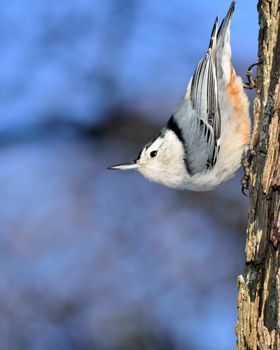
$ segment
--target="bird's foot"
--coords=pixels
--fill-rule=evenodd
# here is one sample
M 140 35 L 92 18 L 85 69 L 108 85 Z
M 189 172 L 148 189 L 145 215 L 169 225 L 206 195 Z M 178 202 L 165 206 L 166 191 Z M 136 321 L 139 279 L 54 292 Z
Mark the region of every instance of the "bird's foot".
M 256 86 L 256 79 L 253 79 L 253 75 L 252 68 L 257 65 L 262 64 L 262 62 L 258 62 L 249 66 L 247 70 L 246 74 L 248 81 L 247 83 L 243 83 L 243 87 L 247 89 L 254 89 Z
M 244 191 L 247 191 L 249 189 L 250 181 L 250 171 L 253 157 L 254 157 L 256 153 L 254 150 L 250 149 L 248 149 L 243 155 L 241 161 L 244 171 L 244 175 L 241 181 L 241 191 L 243 194 L 243 195 L 247 196 L 247 193 Z

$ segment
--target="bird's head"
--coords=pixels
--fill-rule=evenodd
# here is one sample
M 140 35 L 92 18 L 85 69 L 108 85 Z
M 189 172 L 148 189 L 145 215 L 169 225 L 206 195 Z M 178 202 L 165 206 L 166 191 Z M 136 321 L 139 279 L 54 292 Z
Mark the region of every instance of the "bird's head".
M 140 152 L 138 158 L 132 162 L 109 167 L 109 169 L 118 170 L 137 170 L 150 180 L 156 182 L 172 187 L 178 188 L 183 181 L 186 173 L 184 148 L 182 143 L 171 129 L 164 129 L 157 138 L 144 146 Z

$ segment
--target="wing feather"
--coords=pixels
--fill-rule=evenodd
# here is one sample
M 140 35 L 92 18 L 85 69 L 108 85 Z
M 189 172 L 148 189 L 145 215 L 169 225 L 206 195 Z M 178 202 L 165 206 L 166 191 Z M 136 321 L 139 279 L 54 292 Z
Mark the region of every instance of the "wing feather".
M 213 167 L 216 163 L 218 152 L 218 141 L 220 137 L 221 125 L 221 120 L 220 116 L 218 95 L 217 80 L 216 53 L 216 44 L 217 32 L 218 18 L 217 18 L 214 25 L 210 41 L 209 48 L 206 55 L 199 63 L 194 73 L 191 86 L 190 98 L 192 102 L 192 108 L 196 111 L 199 124 L 203 132 L 202 133 L 206 139 L 206 153 L 208 153 L 208 158 L 205 165 L 208 168 Z
M 220 148 L 221 126 L 221 119 L 218 90 L 218 79 L 223 79 L 221 72 L 221 63 L 224 53 L 224 46 L 229 46 L 229 30 L 230 22 L 234 9 L 235 1 L 232 1 L 230 8 L 218 31 L 218 18 L 216 18 L 213 28 L 207 53 L 200 61 L 197 66 L 185 94 L 181 100 L 172 118 L 172 123 L 167 124 L 167 129 L 172 125 L 176 125 L 181 133 L 181 140 L 184 144 L 187 170 L 190 175 L 194 175 L 212 168 L 216 164 Z

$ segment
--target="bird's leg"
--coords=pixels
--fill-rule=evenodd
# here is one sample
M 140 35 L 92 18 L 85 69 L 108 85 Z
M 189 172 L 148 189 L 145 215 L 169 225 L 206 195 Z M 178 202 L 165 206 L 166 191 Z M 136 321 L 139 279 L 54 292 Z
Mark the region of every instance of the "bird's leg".
M 241 161 L 244 171 L 244 175 L 241 181 L 241 191 L 246 197 L 247 195 L 245 191 L 249 189 L 250 181 L 250 170 L 252 162 L 252 160 L 256 153 L 254 150 L 250 149 L 248 149 L 243 155 Z
M 248 81 L 247 83 L 243 83 L 243 87 L 247 89 L 254 89 L 256 86 L 256 79 L 253 79 L 253 75 L 252 68 L 257 65 L 262 64 L 262 62 L 258 62 L 249 66 L 247 70 L 246 74 Z

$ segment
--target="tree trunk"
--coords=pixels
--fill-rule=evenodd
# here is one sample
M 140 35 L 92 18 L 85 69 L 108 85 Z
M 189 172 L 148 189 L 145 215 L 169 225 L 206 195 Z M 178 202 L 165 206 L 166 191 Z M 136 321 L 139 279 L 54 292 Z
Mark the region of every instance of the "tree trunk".
M 254 102 L 254 129 L 251 144 L 253 152 L 250 168 L 250 204 L 246 245 L 246 260 L 244 276 L 238 276 L 238 320 L 236 325 L 237 341 L 236 350 L 280 349 L 280 215 L 280 149 L 279 145 L 280 121 L 280 11 L 280 0 L 259 0 L 258 6 L 260 27 L 259 36 L 259 61 L 263 63 L 258 66 L 257 87 L 257 96 Z

